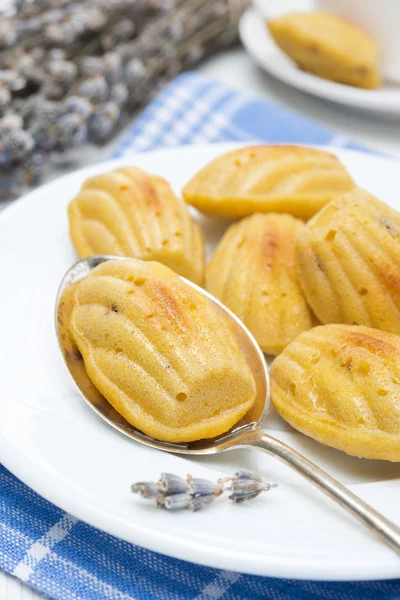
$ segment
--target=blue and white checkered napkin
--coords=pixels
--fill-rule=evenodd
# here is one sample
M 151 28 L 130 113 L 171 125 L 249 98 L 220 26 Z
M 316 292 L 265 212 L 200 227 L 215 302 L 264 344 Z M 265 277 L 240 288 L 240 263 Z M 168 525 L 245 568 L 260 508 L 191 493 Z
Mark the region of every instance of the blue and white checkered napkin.
M 338 600 L 400 600 L 400 581 L 337 583 L 292 581 L 251 576 L 199 566 L 160 555 L 119 540 L 77 520 L 40 497 L 0 465 L 0 568 L 14 575 L 52 598 L 63 600 L 201 600 L 233 600 L 270 599 L 277 600 L 322 598 Z M 358 146 L 322 127 L 276 106 L 250 98 L 197 74 L 185 74 L 174 81 L 155 98 L 127 132 L 114 156 L 121 156 L 133 150 L 149 150 L 159 146 L 232 140 L 332 144 L 353 148 Z

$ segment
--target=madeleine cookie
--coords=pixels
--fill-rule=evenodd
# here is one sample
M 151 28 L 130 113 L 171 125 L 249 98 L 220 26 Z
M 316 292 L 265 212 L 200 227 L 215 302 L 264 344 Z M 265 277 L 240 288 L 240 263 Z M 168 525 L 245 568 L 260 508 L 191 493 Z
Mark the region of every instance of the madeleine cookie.
M 224 235 L 206 269 L 206 288 L 230 308 L 245 324 L 253 334 L 264 352 L 276 355 L 301 332 L 313 327 L 312 315 L 299 284 L 295 266 L 295 243 L 297 235 L 305 227 L 303 222 L 289 215 L 281 214 L 255 214 L 231 226 Z
M 271 370 L 271 389 L 273 402 L 280 415 L 295 428 L 319 442 L 358 457 L 387 460 L 395 462 L 400 461 L 400 337 L 370 328 L 345 325 L 327 325 L 318 327 L 302 334 L 284 350 L 282 354 L 274 360 Z
M 228 325 L 204 297 L 168 268 L 158 263 L 132 259 L 124 261 L 109 261 L 95 268 L 91 274 L 77 283 L 69 330 L 83 358 L 87 374 L 98 390 L 127 421 L 151 437 L 170 442 L 182 442 L 214 437 L 228 430 L 250 409 L 255 399 L 255 383 L 247 363 Z
M 309 218 L 332 199 L 353 188 L 355 184 L 345 168 L 334 155 L 320 150 L 299 146 L 287 146 L 262 145 L 251 147 L 247 147 L 229 152 L 212 161 L 192 178 L 183 190 L 183 195 L 186 201 L 204 213 L 224 217 L 242 217 L 258 212 L 279 212 L 288 213 L 301 218 Z
M 380 83 L 378 46 L 374 40 L 366 33 L 354 25 L 337 16 L 327 13 L 289 13 L 281 17 L 268 21 L 267 25 L 271 35 L 281 50 L 287 54 L 300 68 L 322 78 L 362 88 L 371 89 L 379 87 Z
M 204 260 L 204 243 L 202 233 L 198 225 L 191 218 L 184 202 L 176 196 L 166 181 L 159 177 L 149 175 L 139 169 L 126 167 L 86 179 L 80 192 L 71 202 L 68 209 L 71 237 L 80 258 L 96 254 L 112 254 L 162 262 L 181 275 L 201 285 L 203 280 Z
M 334 322 L 370 326 L 400 334 L 400 214 L 367 192 L 358 188 L 325 206 L 298 235 L 296 258 L 300 281 L 309 304 L 321 322 L 326 323 Z

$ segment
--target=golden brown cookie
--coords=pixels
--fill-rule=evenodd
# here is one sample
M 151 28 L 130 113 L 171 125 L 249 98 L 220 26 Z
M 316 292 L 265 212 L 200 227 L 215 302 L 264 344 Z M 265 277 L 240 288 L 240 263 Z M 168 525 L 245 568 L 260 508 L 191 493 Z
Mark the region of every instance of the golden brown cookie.
M 400 334 L 400 214 L 364 190 L 357 188 L 327 205 L 310 221 L 298 236 L 296 256 L 300 281 L 308 301 L 320 321 L 364 325 Z
M 71 237 L 80 258 L 96 254 L 107 254 L 133 257 L 145 260 L 153 260 L 162 262 L 181 275 L 201 285 L 203 280 L 204 260 L 204 242 L 202 233 L 198 225 L 191 218 L 184 202 L 176 196 L 166 181 L 159 177 L 150 175 L 134 167 L 126 167 L 89 178 L 84 183 L 80 192 L 70 203 L 68 212 L 69 216 Z
M 345 325 L 325 325 L 311 330 L 302 334 L 284 350 L 282 354 L 274 360 L 271 370 L 271 382 L 272 400 L 279 414 L 295 428 L 319 442 L 359 457 L 400 462 L 400 337 L 370 328 Z
M 268 21 L 268 27 L 271 35 L 281 50 L 287 54 L 300 68 L 322 78 L 362 88 L 373 89 L 379 87 L 380 83 L 378 45 L 368 34 L 349 22 L 337 16 L 327 13 L 309 13 L 291 13 Z
M 181 442 L 213 437 L 226 431 L 250 409 L 255 399 L 255 383 L 249 368 L 230 329 L 223 318 L 212 307 L 205 297 L 182 281 L 173 271 L 158 263 L 132 260 L 112 261 L 101 264 L 76 285 L 74 305 L 69 326 L 71 334 L 83 357 L 87 374 L 99 391 L 127 421 L 148 435 L 158 439 L 173 442 Z
M 256 214 L 230 226 L 220 242 L 210 263 L 206 269 L 206 288 L 230 308 L 245 324 L 253 334 L 264 352 L 276 355 L 301 332 L 313 327 L 312 315 L 299 284 L 295 264 L 295 243 L 297 235 L 305 227 L 303 222 L 287 214 Z
M 229 152 L 212 161 L 192 178 L 183 190 L 184 199 L 203 213 L 223 217 L 241 217 L 260 212 L 281 212 L 307 219 L 335 197 L 351 189 L 355 184 L 345 168 L 334 155 L 324 151 L 301 146 L 269 145 L 251 146 Z

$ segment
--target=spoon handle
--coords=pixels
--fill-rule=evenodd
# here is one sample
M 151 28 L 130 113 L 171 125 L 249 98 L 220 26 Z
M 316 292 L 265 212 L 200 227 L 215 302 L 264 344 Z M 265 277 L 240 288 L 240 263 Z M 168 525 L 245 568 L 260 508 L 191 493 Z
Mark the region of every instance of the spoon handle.
M 327 473 L 295 450 L 280 441 L 257 429 L 242 433 L 237 439 L 226 443 L 226 450 L 236 447 L 253 447 L 276 457 L 304 477 L 334 501 L 345 509 L 400 555 L 400 528 L 373 508 Z

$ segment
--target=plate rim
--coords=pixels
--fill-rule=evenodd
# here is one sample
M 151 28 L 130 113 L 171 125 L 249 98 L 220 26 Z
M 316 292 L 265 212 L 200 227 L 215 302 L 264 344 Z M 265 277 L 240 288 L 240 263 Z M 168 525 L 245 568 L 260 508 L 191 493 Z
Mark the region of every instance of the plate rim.
M 38 465 L 30 473 L 25 464 L 25 455 L 2 435 L 2 426 L 0 422 L 0 450 L 1 462 L 6 468 L 27 485 L 50 502 L 83 521 L 99 529 L 119 538 L 156 552 L 179 559 L 215 568 L 230 570 L 234 569 L 240 572 L 264 576 L 310 580 L 345 581 L 394 579 L 400 577 L 400 564 L 395 563 L 383 568 L 381 564 L 378 571 L 373 571 L 368 565 L 368 573 L 359 562 L 358 571 L 354 571 L 354 566 L 338 573 L 338 566 L 321 568 L 319 563 L 312 564 L 308 559 L 304 565 L 298 564 L 293 568 L 293 558 L 268 563 L 266 572 L 266 563 L 261 558 L 255 559 L 255 553 L 241 552 L 236 549 L 230 553 L 218 547 L 214 548 L 199 540 L 185 542 L 170 535 L 160 535 L 161 532 L 134 524 L 130 526 L 128 535 L 125 521 L 110 518 L 101 503 L 94 505 L 85 501 L 85 497 L 76 497 L 70 488 L 55 489 L 52 485 L 52 477 Z M 31 203 L 36 195 L 41 195 L 56 184 L 78 175 L 87 176 L 92 172 L 103 170 L 128 161 L 137 154 L 164 154 L 168 152 L 205 149 L 211 146 L 220 148 L 222 152 L 260 142 L 222 142 L 214 144 L 200 144 L 179 146 L 134 153 L 83 167 L 66 174 L 47 183 L 22 197 L 3 210 L 0 216 L 0 229 L 13 212 L 21 209 L 25 203 Z M 366 159 L 390 162 L 400 166 L 400 159 L 384 157 L 355 150 L 323 145 L 309 145 L 328 151 L 361 156 Z M 351 489 L 367 485 L 362 483 L 347 486 Z M 301 574 L 306 567 L 306 575 Z M 135 535 L 135 540 L 132 539 L 132 531 Z M 292 573 L 287 572 L 291 567 Z

